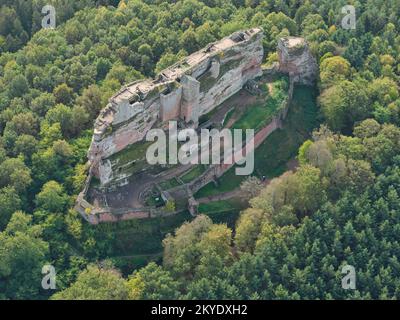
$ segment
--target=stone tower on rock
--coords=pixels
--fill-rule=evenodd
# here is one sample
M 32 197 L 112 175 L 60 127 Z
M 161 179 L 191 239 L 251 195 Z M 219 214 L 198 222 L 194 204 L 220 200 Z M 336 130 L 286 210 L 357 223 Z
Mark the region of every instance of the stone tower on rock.
M 307 43 L 304 38 L 296 37 L 285 37 L 278 40 L 279 71 L 283 73 L 288 73 L 291 79 L 296 83 L 308 85 L 312 85 L 315 81 L 318 71 L 318 66 L 316 60 L 310 51 Z

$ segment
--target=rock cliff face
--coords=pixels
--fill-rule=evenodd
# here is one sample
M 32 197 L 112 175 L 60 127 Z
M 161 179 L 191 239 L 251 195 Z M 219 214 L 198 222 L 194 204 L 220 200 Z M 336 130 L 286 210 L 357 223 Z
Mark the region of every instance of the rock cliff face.
M 278 72 L 290 75 L 290 84 L 288 97 L 282 110 L 271 122 L 256 134 L 254 146 L 258 146 L 268 135 L 281 126 L 288 110 L 295 83 L 310 85 L 314 83 L 318 70 L 317 64 L 310 52 L 307 44 L 303 38 L 289 37 L 280 39 L 278 43 L 279 62 L 268 68 L 261 69 L 263 57 L 262 36 L 261 29 L 256 28 L 245 31 L 237 32 L 194 53 L 178 63 L 161 72 L 156 78 L 137 81 L 126 86 L 110 99 L 109 103 L 101 112 L 96 121 L 91 145 L 88 154 L 90 165 L 90 172 L 83 191 L 78 196 L 76 208 L 90 223 L 109 222 L 127 219 L 140 219 L 170 214 L 154 207 L 146 207 L 141 200 L 141 188 L 145 187 L 146 177 L 142 177 L 144 171 L 148 170 L 147 163 L 143 158 L 148 144 L 143 139 L 150 128 L 166 128 L 167 120 L 178 120 L 180 127 L 197 127 L 200 116 L 208 113 L 237 92 L 244 86 L 248 89 L 254 81 L 249 81 L 261 75 L 273 75 Z M 190 196 L 200 188 L 228 170 L 230 165 L 221 164 L 212 166 L 191 182 L 177 187 L 183 190 Z M 112 188 L 126 184 L 130 188 L 129 179 L 135 174 L 134 184 L 127 194 L 138 203 L 129 203 L 127 208 L 116 209 L 108 207 L 107 194 Z M 93 188 L 95 192 L 100 192 L 103 201 L 97 196 L 93 198 L 89 196 L 91 188 L 91 180 L 93 176 L 99 178 L 101 186 Z M 157 180 L 160 176 L 155 177 L 152 171 L 151 179 Z M 189 200 L 189 208 L 194 204 Z M 163 172 L 168 176 L 168 170 Z
M 88 153 L 92 174 L 98 177 L 103 187 L 111 182 L 126 181 L 130 173 L 122 170 L 118 158 L 118 154 L 129 146 L 143 140 L 148 130 L 154 127 L 163 127 L 163 123 L 169 120 L 179 120 L 182 126 L 197 127 L 200 116 L 210 112 L 217 106 L 237 92 L 250 80 L 262 74 L 261 67 L 263 57 L 262 36 L 261 29 L 257 28 L 238 32 L 217 42 L 209 44 L 206 48 L 194 53 L 176 64 L 164 70 L 154 79 L 147 79 L 134 82 L 121 89 L 116 95 L 111 98 L 109 103 L 101 112 L 96 121 L 91 145 Z M 293 82 L 310 85 L 314 82 L 318 69 L 316 62 L 303 38 L 287 37 L 279 40 L 278 44 L 279 66 L 280 72 L 289 74 Z
M 303 38 L 295 37 L 287 37 L 279 39 L 278 43 L 279 67 L 280 72 L 290 74 L 291 80 L 295 83 L 310 85 L 314 84 L 318 71 L 318 66 L 316 61 L 310 51 L 307 42 Z
M 206 48 L 194 53 L 178 63 L 161 72 L 155 79 L 148 79 L 134 82 L 126 86 L 110 99 L 110 103 L 101 112 L 95 123 L 94 133 L 88 155 L 91 166 L 92 174 L 100 179 L 101 185 L 105 185 L 118 178 L 109 158 L 132 144 L 142 140 L 151 127 L 162 127 L 164 122 L 174 119 L 179 120 L 186 126 L 197 127 L 200 116 L 207 113 L 241 89 L 247 81 L 262 74 L 261 65 L 263 57 L 262 36 L 262 29 L 255 28 L 249 30 L 237 32 L 217 42 L 209 44 Z

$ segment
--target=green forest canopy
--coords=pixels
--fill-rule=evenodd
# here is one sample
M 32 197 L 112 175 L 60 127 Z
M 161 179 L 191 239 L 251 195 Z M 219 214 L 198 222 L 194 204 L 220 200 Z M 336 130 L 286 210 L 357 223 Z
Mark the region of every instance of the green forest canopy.
M 399 298 L 399 216 L 400 168 L 399 149 L 400 101 L 399 96 L 400 54 L 400 7 L 396 1 L 371 0 L 366 3 L 357 3 L 357 26 L 354 31 L 340 28 L 342 1 L 229 1 L 225 0 L 145 1 L 51 1 L 57 10 L 57 29 L 40 30 L 42 0 L 2 1 L 0 13 L 0 299 L 48 298 L 51 293 L 40 289 L 41 267 L 48 261 L 56 267 L 58 292 L 52 298 L 115 298 L 126 299 L 187 298 L 238 298 L 249 299 L 272 298 Z M 298 156 L 301 166 L 296 173 L 284 173 L 252 200 L 237 222 L 234 234 L 226 225 L 214 224 L 206 216 L 200 216 L 164 239 L 163 265 L 150 264 L 124 279 L 109 262 L 97 263 L 112 254 L 111 238 L 83 222 L 73 208 L 74 198 L 80 190 L 86 174 L 86 151 L 90 142 L 93 121 L 110 96 L 126 82 L 149 76 L 208 43 L 237 30 L 261 25 L 265 32 L 264 47 L 267 61 L 274 54 L 278 37 L 298 34 L 306 38 L 320 65 L 319 96 L 320 117 L 326 124 L 301 147 Z M 340 287 L 341 267 L 345 264 L 355 265 L 357 272 L 357 291 L 345 291 Z M 81 290 L 83 285 L 94 289 L 88 293 Z

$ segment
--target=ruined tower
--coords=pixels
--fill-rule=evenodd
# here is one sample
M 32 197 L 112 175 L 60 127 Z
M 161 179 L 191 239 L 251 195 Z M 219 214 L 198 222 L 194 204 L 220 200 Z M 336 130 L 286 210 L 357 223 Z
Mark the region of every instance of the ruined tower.
M 144 200 L 151 192 L 160 192 L 160 197 L 168 193 L 170 197 L 183 200 L 187 197 L 189 211 L 194 214 L 197 205 L 193 196 L 196 191 L 231 168 L 229 164 L 212 165 L 188 183 L 181 182 L 176 185 L 167 183 L 164 187 L 155 181 L 169 182 L 171 171 L 177 168 L 149 165 L 146 160 L 146 150 L 148 143 L 145 138 L 147 132 L 153 128 L 167 129 L 169 120 L 178 120 L 179 128 L 205 126 L 212 111 L 243 88 L 256 81 L 263 73 L 267 75 L 278 72 L 291 75 L 287 99 L 283 100 L 279 112 L 262 130 L 258 131 L 255 139 L 259 146 L 275 129 L 280 128 L 288 110 L 295 83 L 310 85 L 315 81 L 319 69 L 304 38 L 289 37 L 280 39 L 278 43 L 279 62 L 269 69 L 261 68 L 263 59 L 262 30 L 258 28 L 236 32 L 222 40 L 212 43 L 161 72 L 155 78 L 136 81 L 125 86 L 110 99 L 109 103 L 100 113 L 96 121 L 91 145 L 88 152 L 90 171 L 84 188 L 77 198 L 76 209 L 90 223 L 108 222 L 129 219 L 151 218 L 166 213 L 154 205 L 150 205 Z M 127 196 L 126 202 L 121 203 L 121 199 Z
M 288 73 L 293 81 L 300 84 L 311 85 L 314 83 L 318 72 L 318 66 L 314 57 L 311 53 L 308 45 L 304 38 L 296 37 L 285 37 L 278 40 L 279 71 L 283 73 Z

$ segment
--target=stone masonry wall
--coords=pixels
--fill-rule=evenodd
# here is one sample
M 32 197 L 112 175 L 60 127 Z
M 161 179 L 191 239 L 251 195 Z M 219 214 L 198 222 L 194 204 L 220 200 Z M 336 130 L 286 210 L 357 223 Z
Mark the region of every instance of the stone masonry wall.
M 75 207 L 87 221 L 93 224 L 130 219 L 140 219 L 175 214 L 150 207 L 117 210 L 110 208 L 97 208 L 85 200 L 92 175 L 97 176 L 105 183 L 113 179 L 114 173 L 107 157 L 116 153 L 132 143 L 142 140 L 149 129 L 158 124 L 177 117 L 187 122 L 196 123 L 199 116 L 210 111 L 226 99 L 241 89 L 246 82 L 260 75 L 263 51 L 261 45 L 262 33 L 260 29 L 252 29 L 245 32 L 239 32 L 210 45 L 206 48 L 188 57 L 184 61 L 165 70 L 154 80 L 137 81 L 125 87 L 111 99 L 109 105 L 101 111 L 96 123 L 91 146 L 88 153 L 91 166 L 84 190 L 79 194 Z M 289 37 L 280 39 L 278 46 L 279 63 L 268 73 L 288 73 L 290 77 L 289 97 L 281 111 L 272 121 L 255 135 L 254 143 L 256 149 L 271 133 L 282 126 L 282 121 L 287 114 L 295 83 L 310 85 L 314 82 L 318 69 L 316 62 L 310 52 L 304 39 Z M 213 165 L 198 178 L 187 186 L 189 193 L 194 193 L 202 187 L 227 171 L 232 165 Z
M 289 108 L 290 103 L 293 95 L 294 83 L 295 82 L 291 81 L 287 99 L 283 103 L 282 108 L 278 115 L 273 118 L 271 122 L 255 134 L 253 141 L 255 149 L 263 143 L 269 135 L 279 128 L 281 128 L 283 124 L 283 120 L 286 118 Z M 232 167 L 236 164 L 226 164 L 222 163 L 215 165 L 211 165 L 209 169 L 205 171 L 202 175 L 192 182 L 189 186 L 191 193 L 193 194 L 212 181 L 216 178 L 220 177 Z M 251 150 L 245 147 L 238 151 L 239 154 L 245 154 L 255 150 Z
M 210 44 L 205 48 L 189 56 L 182 61 L 161 72 L 156 79 L 148 79 L 141 81 L 137 81 L 123 88 L 120 92 L 110 99 L 109 105 L 102 110 L 96 122 L 92 142 L 88 153 L 88 157 L 93 169 L 93 174 L 99 178 L 102 185 L 108 184 L 114 180 L 118 180 L 107 158 L 134 143 L 143 140 L 148 130 L 155 126 L 161 126 L 162 122 L 174 119 L 180 119 L 197 128 L 199 116 L 209 112 L 228 98 L 240 90 L 247 81 L 261 75 L 261 65 L 263 57 L 262 36 L 262 29 L 251 29 L 246 31 L 238 32 L 217 42 Z
M 172 215 L 179 212 L 166 212 L 161 209 L 157 209 L 148 207 L 144 207 L 140 209 L 115 209 L 107 208 L 101 209 L 95 208 L 82 199 L 75 207 L 89 223 L 94 224 L 119 221 L 133 219 L 141 219 Z M 255 134 L 254 139 L 254 148 L 256 148 L 264 142 L 268 136 L 283 125 L 283 121 L 286 117 L 293 94 L 294 82 L 291 81 L 287 100 L 284 101 L 282 108 L 279 114 L 273 118 L 271 122 Z M 231 168 L 234 164 L 223 164 L 212 165 L 199 177 L 191 183 L 187 185 L 190 194 L 194 194 L 200 189 L 215 179 L 220 177 Z M 252 151 L 245 146 L 239 152 L 243 154 Z M 89 206 L 90 208 L 90 213 L 85 212 L 85 210 L 83 210 Z M 180 188 L 184 188 L 184 186 L 180 186 Z

